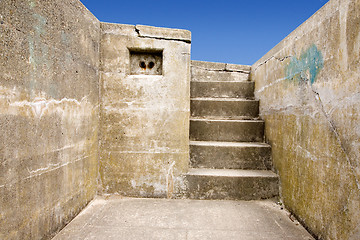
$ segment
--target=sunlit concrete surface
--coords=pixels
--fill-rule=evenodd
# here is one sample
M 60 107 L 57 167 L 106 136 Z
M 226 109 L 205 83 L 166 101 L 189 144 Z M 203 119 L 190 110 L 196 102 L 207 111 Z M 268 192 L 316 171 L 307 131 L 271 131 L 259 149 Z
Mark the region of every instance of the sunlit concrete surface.
M 257 240 L 261 239 L 272 240 L 286 239 L 291 240 L 309 240 L 314 238 L 286 211 L 273 200 L 251 201 L 226 201 L 192 200 L 146 199 L 125 198 L 117 196 L 97 197 L 69 224 L 57 235 L 52 240 L 77 239 L 182 239 L 192 240 L 197 239 L 226 239 Z

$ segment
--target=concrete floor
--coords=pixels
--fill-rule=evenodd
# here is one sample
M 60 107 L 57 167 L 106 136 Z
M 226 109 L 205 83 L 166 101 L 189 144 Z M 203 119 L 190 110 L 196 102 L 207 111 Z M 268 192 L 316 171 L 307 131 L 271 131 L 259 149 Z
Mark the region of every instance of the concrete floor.
M 291 240 L 308 240 L 313 239 L 301 225 L 289 217 L 289 214 L 272 200 L 252 201 L 225 201 L 191 200 L 145 199 L 125 198 L 117 196 L 98 197 L 93 201 L 69 224 L 57 235 L 52 240 L 75 239 L 104 239 L 108 240 L 117 239 L 174 239 L 178 240 L 185 239 L 191 240 L 200 239 L 220 239 L 261 240 L 259 239 L 274 240 L 286 239 Z

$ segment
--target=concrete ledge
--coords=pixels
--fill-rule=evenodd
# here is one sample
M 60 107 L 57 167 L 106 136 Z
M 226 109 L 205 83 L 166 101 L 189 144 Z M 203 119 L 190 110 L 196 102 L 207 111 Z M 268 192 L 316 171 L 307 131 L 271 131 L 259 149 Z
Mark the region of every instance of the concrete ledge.
M 135 28 L 140 37 L 145 37 L 163 39 L 184 41 L 190 43 L 191 41 L 191 32 L 187 30 L 179 29 L 163 28 L 150 26 L 140 25 L 136 25 Z
M 247 65 L 230 64 L 226 63 L 212 62 L 200 61 L 192 60 L 191 62 L 191 66 L 194 67 L 202 68 L 207 70 L 218 71 L 226 71 L 243 72 L 250 73 L 251 69 L 251 66 Z
M 194 67 L 198 67 L 203 68 L 207 70 L 216 70 L 221 71 L 225 70 L 226 65 L 225 63 L 211 62 L 200 61 L 192 60 L 191 62 L 191 66 Z
M 134 25 L 122 24 L 117 24 L 111 23 L 101 22 L 101 28 L 104 34 L 110 34 L 121 35 L 132 36 L 136 36 L 138 35 L 135 30 L 135 26 Z
M 243 65 L 231 64 L 226 64 L 225 70 L 230 71 L 239 71 L 243 72 L 245 71 L 250 73 L 251 69 L 251 66 L 247 65 Z
M 191 32 L 187 30 L 156 27 L 151 26 L 139 25 L 118 24 L 102 22 L 101 27 L 104 34 L 108 34 L 123 35 L 144 38 L 149 38 L 169 40 L 182 41 L 189 43 L 191 43 Z

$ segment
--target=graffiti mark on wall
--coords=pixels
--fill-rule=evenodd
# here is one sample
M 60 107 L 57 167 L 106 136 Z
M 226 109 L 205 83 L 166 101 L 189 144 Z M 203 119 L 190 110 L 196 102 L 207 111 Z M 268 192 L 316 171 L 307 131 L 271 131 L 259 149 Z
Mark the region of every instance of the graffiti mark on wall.
M 314 43 L 313 45 L 306 50 L 306 51 L 301 54 L 299 58 L 295 57 L 292 57 L 290 62 L 285 69 L 286 79 L 293 81 L 300 82 L 309 82 L 309 80 L 312 85 L 315 82 L 319 73 L 323 67 L 324 63 L 323 60 L 323 56 L 320 50 L 319 50 Z

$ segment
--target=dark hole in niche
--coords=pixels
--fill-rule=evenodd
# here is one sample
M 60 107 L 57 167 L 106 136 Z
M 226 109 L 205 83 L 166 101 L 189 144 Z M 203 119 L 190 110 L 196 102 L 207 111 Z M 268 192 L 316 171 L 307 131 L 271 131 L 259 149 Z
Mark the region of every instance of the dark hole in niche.
M 152 62 L 149 62 L 148 66 L 151 70 L 155 65 L 155 63 L 151 61 Z
M 144 61 L 140 61 L 140 62 L 139 66 L 144 69 L 146 69 L 146 63 Z
M 130 74 L 133 75 L 162 75 L 163 61 L 163 50 L 145 49 L 129 49 L 130 55 Z

